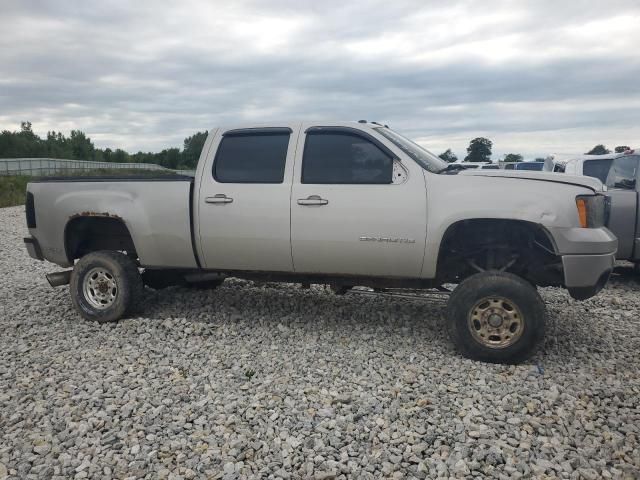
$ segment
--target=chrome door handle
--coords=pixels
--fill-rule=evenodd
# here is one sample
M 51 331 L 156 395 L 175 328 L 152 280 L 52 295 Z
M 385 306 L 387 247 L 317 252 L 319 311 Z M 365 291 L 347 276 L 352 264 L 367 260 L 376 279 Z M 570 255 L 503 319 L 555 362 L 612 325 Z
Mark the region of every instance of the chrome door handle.
M 215 196 L 211 197 L 206 197 L 205 200 L 206 203 L 215 204 L 227 204 L 233 202 L 233 198 L 228 197 L 224 194 L 216 194 Z
M 297 202 L 300 205 L 311 206 L 315 205 L 319 206 L 326 205 L 330 202 L 327 200 L 322 198 L 318 195 L 312 195 L 304 199 L 298 199 Z

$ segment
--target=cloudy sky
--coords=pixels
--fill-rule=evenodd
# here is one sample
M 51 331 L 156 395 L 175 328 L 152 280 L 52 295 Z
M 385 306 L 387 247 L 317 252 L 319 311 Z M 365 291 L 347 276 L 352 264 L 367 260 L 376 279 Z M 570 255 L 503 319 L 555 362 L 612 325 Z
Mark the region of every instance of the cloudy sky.
M 640 0 L 587 0 L 367 1 L 194 1 L 61 1 L 0 0 L 0 129 L 18 130 L 20 121 L 30 120 L 39 135 L 51 130 L 83 129 L 98 146 L 146 151 L 181 145 L 184 136 L 222 124 L 289 119 L 365 119 L 382 121 L 438 153 L 450 147 L 461 157 L 471 137 L 486 136 L 494 141 L 494 158 L 512 151 L 529 157 L 550 153 L 580 153 L 596 144 L 640 146 Z

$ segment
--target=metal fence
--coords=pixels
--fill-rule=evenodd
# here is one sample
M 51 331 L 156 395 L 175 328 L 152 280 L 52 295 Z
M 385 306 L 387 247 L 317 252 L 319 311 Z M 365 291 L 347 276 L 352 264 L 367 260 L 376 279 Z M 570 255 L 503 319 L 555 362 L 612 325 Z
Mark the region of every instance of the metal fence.
M 196 171 L 197 170 L 175 170 L 175 173 L 181 175 L 195 177 Z
M 86 172 L 94 170 L 105 169 L 111 170 L 116 169 L 131 169 L 150 170 L 173 171 L 157 164 L 139 163 L 122 163 L 100 162 L 75 160 L 42 158 L 18 158 L 16 159 L 0 159 L 0 176 L 14 175 L 41 176 L 63 174 L 71 174 L 79 172 Z

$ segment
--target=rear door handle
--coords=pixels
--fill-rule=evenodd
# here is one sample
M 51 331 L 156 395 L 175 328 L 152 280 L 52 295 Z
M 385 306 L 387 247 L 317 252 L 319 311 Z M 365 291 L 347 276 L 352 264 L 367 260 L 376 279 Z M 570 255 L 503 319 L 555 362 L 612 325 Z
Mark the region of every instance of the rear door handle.
M 215 196 L 211 197 L 206 197 L 205 200 L 206 203 L 215 204 L 227 204 L 233 202 L 233 198 L 228 197 L 224 194 L 216 194 Z
M 304 199 L 298 199 L 297 202 L 299 205 L 310 206 L 315 205 L 319 206 L 326 205 L 330 202 L 327 200 L 322 198 L 318 195 L 312 195 Z

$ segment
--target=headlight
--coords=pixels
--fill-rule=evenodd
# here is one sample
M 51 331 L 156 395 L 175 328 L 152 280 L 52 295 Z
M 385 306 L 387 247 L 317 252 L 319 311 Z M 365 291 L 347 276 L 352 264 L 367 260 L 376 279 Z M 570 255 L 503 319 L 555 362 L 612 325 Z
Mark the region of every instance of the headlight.
M 581 227 L 586 228 L 598 228 L 606 225 L 610 203 L 610 198 L 603 195 L 581 195 L 576 197 L 576 204 Z

